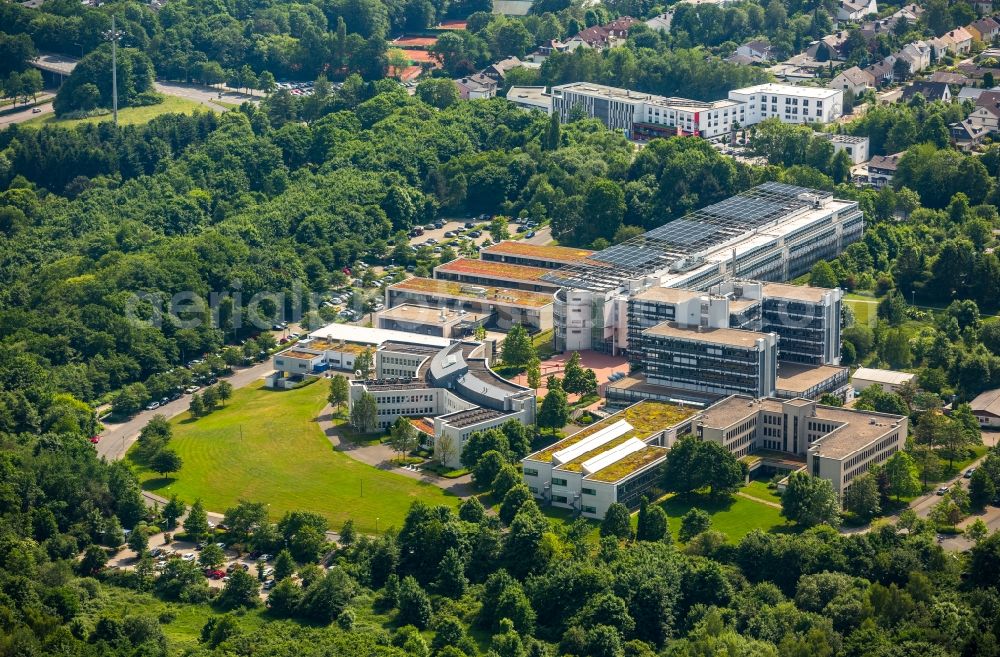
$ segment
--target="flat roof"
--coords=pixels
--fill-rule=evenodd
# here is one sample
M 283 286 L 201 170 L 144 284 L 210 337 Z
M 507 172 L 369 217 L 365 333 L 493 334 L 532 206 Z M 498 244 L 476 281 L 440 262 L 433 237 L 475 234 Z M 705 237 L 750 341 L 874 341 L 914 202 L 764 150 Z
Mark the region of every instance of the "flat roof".
M 764 297 L 772 297 L 817 303 L 822 302 L 823 298 L 826 293 L 830 292 L 830 288 L 822 288 L 805 285 L 797 285 L 782 283 L 765 283 L 763 286 L 763 293 Z
M 456 428 L 460 428 L 511 415 L 511 413 L 476 406 L 478 407 L 463 410 L 440 416 L 443 421 L 447 424 Z
M 623 458 L 602 468 L 588 475 L 585 479 L 609 483 L 613 483 L 621 480 L 640 470 L 661 461 L 665 461 L 668 449 L 664 447 L 648 445 L 640 449 L 636 450 Z
M 902 372 L 897 371 L 862 367 L 857 369 L 853 374 L 852 379 L 859 379 L 893 385 L 901 385 L 914 378 L 916 375 L 912 373 Z
M 412 304 L 402 304 L 379 312 L 377 316 L 424 324 L 447 324 L 457 321 L 477 321 L 489 316 L 489 313 L 478 313 L 446 308 L 429 307 Z
M 527 282 L 536 283 L 551 270 L 545 268 L 488 260 L 464 258 L 459 258 L 435 267 L 435 273 L 443 272 Z
M 817 419 L 843 423 L 841 427 L 814 442 L 812 449 L 820 456 L 829 458 L 840 459 L 850 455 L 869 444 L 879 439 L 898 425 L 904 418 L 887 414 L 817 405 Z
M 755 331 L 725 328 L 714 328 L 680 327 L 674 322 L 667 321 L 647 329 L 642 333 L 649 335 L 676 338 L 735 347 L 750 348 L 755 347 L 759 339 L 767 339 L 768 334 Z
M 779 362 L 776 384 L 776 389 L 797 392 L 804 392 L 827 381 L 840 375 L 846 374 L 848 368 L 825 365 L 813 366 L 794 363 Z
M 315 354 L 294 349 L 290 349 L 279 353 L 277 355 L 294 358 L 310 360 L 321 356 L 323 354 Z
M 800 229 L 809 227 L 839 211 L 858 204 L 853 201 L 835 200 L 830 192 L 769 181 L 716 203 L 704 207 L 633 238 L 600 251 L 580 262 L 551 271 L 544 279 L 567 287 L 603 291 L 621 289 L 624 281 L 640 279 L 649 276 L 659 276 L 663 286 L 678 287 L 719 269 L 719 262 L 730 259 L 734 247 L 739 254 L 755 240 L 770 242 Z
M 635 431 L 624 434 L 625 439 L 634 436 L 645 437 L 678 424 L 698 413 L 699 409 L 680 405 L 648 400 L 644 400 L 593 424 L 525 458 L 542 462 L 551 462 L 553 454 L 581 442 L 588 437 L 625 419 Z
M 837 459 L 846 457 L 888 433 L 906 418 L 888 414 L 826 406 L 815 404 L 815 419 L 833 423 L 837 426 L 829 433 L 814 441 L 813 447 L 820 456 Z M 702 419 L 702 425 L 720 429 L 724 429 L 762 411 L 780 414 L 784 404 L 799 406 L 815 403 L 808 400 L 780 400 L 772 398 L 757 400 L 744 396 L 730 396 L 705 410 Z
M 481 253 L 509 255 L 516 257 L 523 257 L 549 261 L 570 263 L 581 262 L 596 252 L 588 249 L 575 248 L 563 246 L 531 244 L 521 240 L 506 240 L 485 248 Z
M 401 290 L 423 294 L 473 300 L 494 304 L 540 308 L 553 303 L 552 293 L 520 290 L 493 286 L 481 286 L 453 281 L 416 277 L 404 280 L 389 287 L 388 290 Z
M 437 353 L 440 349 L 432 346 L 411 344 L 395 341 L 388 341 L 381 344 L 380 351 L 388 351 L 398 353 L 405 353 L 417 355 L 432 355 Z
M 764 93 L 822 99 L 829 98 L 842 93 L 842 90 L 828 88 L 776 83 L 764 83 L 730 91 L 730 94 L 747 94 Z
M 681 303 L 708 294 L 685 288 L 670 288 L 658 286 L 653 286 L 633 296 L 634 299 L 641 300 L 660 301 L 666 303 Z
M 417 334 L 403 331 L 375 328 L 346 324 L 332 323 L 311 333 L 309 337 L 330 340 L 352 342 L 371 345 L 378 345 L 388 341 L 431 346 L 444 348 L 453 342 L 447 338 Z
M 735 299 L 730 299 L 729 304 L 730 313 L 740 313 L 756 305 L 760 305 L 762 300 L 743 297 Z

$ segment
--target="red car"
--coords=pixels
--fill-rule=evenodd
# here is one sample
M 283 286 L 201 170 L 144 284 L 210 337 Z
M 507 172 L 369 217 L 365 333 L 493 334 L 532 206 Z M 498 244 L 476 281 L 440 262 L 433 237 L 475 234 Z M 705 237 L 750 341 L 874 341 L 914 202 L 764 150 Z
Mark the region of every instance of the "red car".
M 94 435 L 89 438 L 91 443 L 96 444 L 100 442 L 101 436 L 99 435 Z
M 211 570 L 206 573 L 206 576 L 216 580 L 221 579 L 225 577 L 226 573 L 220 570 Z

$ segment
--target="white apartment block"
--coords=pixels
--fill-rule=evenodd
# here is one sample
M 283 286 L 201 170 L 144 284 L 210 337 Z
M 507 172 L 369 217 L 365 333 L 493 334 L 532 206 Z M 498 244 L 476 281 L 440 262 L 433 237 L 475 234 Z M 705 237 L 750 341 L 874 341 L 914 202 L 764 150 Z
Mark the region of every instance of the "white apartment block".
M 745 104 L 745 121 L 740 121 L 744 125 L 752 125 L 771 118 L 777 118 L 783 122 L 792 124 L 815 123 L 829 123 L 839 118 L 843 112 L 843 90 L 826 88 L 773 83 L 767 83 L 730 91 L 728 99 Z

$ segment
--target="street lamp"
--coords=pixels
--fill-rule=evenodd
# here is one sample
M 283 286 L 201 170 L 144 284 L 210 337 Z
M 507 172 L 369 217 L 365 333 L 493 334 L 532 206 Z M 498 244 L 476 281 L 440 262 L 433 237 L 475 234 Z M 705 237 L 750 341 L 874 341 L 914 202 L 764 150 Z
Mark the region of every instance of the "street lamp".
M 115 16 L 111 16 L 111 30 L 104 34 L 105 39 L 110 40 L 112 44 L 112 89 L 113 119 L 116 127 L 118 124 L 118 105 L 117 82 L 117 43 L 120 38 L 124 36 L 124 32 L 116 29 Z

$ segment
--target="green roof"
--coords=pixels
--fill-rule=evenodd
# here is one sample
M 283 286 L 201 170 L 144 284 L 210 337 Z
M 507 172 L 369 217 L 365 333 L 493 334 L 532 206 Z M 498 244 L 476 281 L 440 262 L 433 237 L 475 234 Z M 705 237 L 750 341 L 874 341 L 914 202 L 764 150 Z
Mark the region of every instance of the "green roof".
M 699 413 L 698 409 L 657 401 L 643 400 L 622 411 L 589 426 L 574 434 L 527 457 L 530 461 L 551 462 L 554 453 L 578 443 L 597 432 L 622 420 L 626 420 L 634 429 L 624 435 L 561 466 L 562 469 L 578 470 L 581 463 L 591 457 L 618 445 L 632 437 L 644 438 L 657 431 L 669 428 Z
M 654 446 L 647 446 L 608 466 L 588 476 L 587 480 L 592 480 L 611 483 L 618 481 L 630 474 L 637 471 L 666 456 L 666 448 Z

